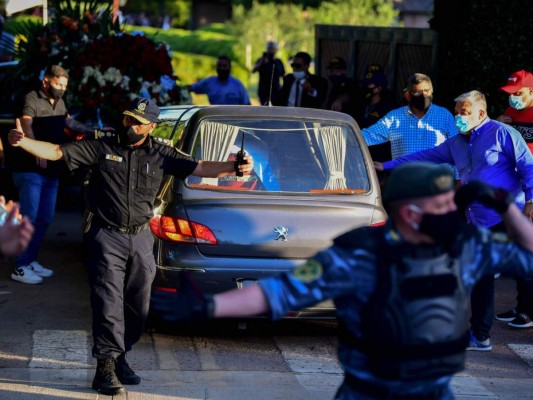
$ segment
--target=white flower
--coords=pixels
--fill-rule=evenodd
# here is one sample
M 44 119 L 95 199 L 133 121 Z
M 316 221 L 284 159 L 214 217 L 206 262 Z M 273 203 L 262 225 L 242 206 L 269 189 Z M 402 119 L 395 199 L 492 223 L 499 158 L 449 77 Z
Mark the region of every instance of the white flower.
M 120 84 L 121 88 L 125 90 L 129 90 L 129 86 L 130 80 L 131 80 L 129 76 L 124 75 Z
M 115 86 L 121 83 L 122 81 L 122 76 L 121 71 L 114 67 L 109 67 L 106 71 L 103 76 L 104 80 L 106 81 L 113 86 Z
M 152 93 L 160 93 L 162 89 L 161 85 L 154 83 L 152 85 Z

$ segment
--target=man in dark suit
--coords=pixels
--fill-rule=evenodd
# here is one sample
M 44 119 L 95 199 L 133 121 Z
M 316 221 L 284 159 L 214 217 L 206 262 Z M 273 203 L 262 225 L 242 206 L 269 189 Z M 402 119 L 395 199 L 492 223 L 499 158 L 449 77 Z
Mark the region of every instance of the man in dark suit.
M 282 88 L 280 92 L 279 101 L 276 105 L 296 107 L 321 108 L 325 100 L 327 92 L 327 82 L 324 78 L 309 73 L 309 68 L 311 61 L 311 57 L 308 53 L 302 52 L 298 52 L 294 57 L 291 66 L 294 72 L 285 76 Z

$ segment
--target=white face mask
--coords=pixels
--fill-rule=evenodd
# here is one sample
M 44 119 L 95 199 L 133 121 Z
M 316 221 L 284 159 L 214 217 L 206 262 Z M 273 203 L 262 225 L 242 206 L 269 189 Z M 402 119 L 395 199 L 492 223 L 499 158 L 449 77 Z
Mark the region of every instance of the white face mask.
M 297 79 L 301 79 L 305 78 L 306 74 L 306 72 L 304 71 L 294 71 L 293 74 L 296 80 Z

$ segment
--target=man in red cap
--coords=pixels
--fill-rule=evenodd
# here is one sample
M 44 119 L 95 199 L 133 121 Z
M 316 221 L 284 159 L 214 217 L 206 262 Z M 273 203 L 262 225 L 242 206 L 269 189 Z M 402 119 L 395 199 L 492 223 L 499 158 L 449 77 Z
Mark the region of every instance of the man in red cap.
M 497 120 L 511 125 L 520 132 L 530 150 L 533 152 L 533 73 L 523 70 L 514 73 L 509 77 L 505 86 L 501 87 L 502 90 L 509 94 L 509 105 L 502 116 Z M 533 328 L 533 280 L 519 278 L 516 280 L 517 292 L 517 302 L 516 307 L 504 312 L 496 314 L 496 319 L 502 321 L 507 322 L 511 328 Z
M 521 133 L 529 148 L 533 153 L 533 73 L 523 70 L 521 70 L 512 74 L 507 80 L 507 84 L 499 88 L 509 94 L 509 105 L 503 114 L 497 120 L 511 125 Z

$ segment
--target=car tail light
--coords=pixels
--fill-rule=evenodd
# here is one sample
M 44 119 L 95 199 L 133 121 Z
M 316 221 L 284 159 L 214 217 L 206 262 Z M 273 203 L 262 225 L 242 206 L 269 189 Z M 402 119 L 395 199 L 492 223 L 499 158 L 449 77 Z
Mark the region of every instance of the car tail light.
M 171 293 L 177 293 L 177 289 L 175 288 L 163 287 L 157 286 L 153 286 L 153 290 L 162 292 Z
M 368 226 L 373 227 L 377 227 L 385 225 L 387 223 L 386 219 L 385 221 L 381 221 L 373 223 L 372 223 Z
M 150 227 L 153 234 L 160 239 L 183 243 L 217 245 L 218 243 L 216 238 L 212 231 L 207 226 L 180 218 L 176 218 L 167 216 L 155 215 L 150 221 Z

